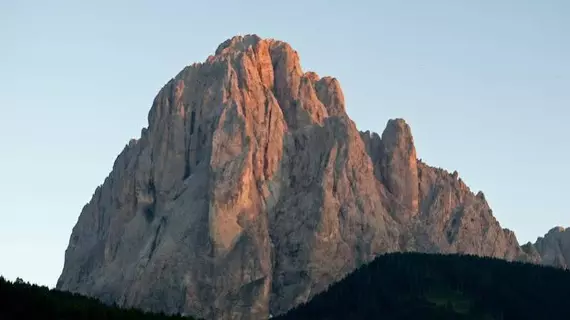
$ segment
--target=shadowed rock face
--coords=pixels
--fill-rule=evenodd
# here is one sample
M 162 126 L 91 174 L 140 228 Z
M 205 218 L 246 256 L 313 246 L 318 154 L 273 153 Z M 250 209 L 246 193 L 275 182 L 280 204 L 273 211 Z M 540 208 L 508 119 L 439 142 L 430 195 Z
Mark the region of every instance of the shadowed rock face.
M 359 131 L 346 114 L 343 94 L 338 80 L 302 70 L 297 52 L 284 42 L 247 35 L 226 40 L 205 62 L 187 67 L 161 89 L 154 101 L 148 117 L 148 127 L 142 130 L 140 139 L 131 141 L 119 155 L 110 174 L 83 209 L 72 233 L 57 287 L 97 297 L 105 301 L 157 311 L 188 313 L 211 319 L 264 319 L 270 312 L 275 315 L 307 300 L 360 265 L 382 253 L 400 250 L 434 252 L 460 252 L 537 262 L 537 254 L 522 251 L 512 231 L 500 228 L 482 193 L 474 195 L 457 175 L 427 165 L 417 159 L 411 131 L 403 119 L 389 120 L 382 135 Z
M 534 244 L 528 243 L 523 246 L 523 249 L 530 254 L 539 255 L 541 258 L 541 264 L 548 265 L 566 269 L 570 269 L 570 230 L 559 226 L 553 228 L 543 237 L 539 237 Z

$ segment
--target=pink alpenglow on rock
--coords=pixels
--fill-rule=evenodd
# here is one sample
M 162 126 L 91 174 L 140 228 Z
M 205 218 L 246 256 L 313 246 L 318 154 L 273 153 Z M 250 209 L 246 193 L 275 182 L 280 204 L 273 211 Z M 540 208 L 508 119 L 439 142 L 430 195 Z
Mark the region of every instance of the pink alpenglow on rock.
M 299 55 L 285 42 L 246 35 L 226 40 L 205 62 L 186 67 L 163 87 L 155 98 L 140 138 L 129 143 L 116 159 L 112 171 L 83 209 L 73 230 L 65 256 L 65 266 L 57 284 L 58 288 L 89 295 L 125 306 L 135 306 L 146 310 L 191 314 L 208 319 L 265 319 L 269 314 L 278 315 L 309 299 L 362 264 L 383 253 L 396 251 L 459 252 L 515 260 L 540 261 L 539 252 L 545 252 L 554 264 L 567 264 L 563 254 L 542 249 L 522 251 L 512 231 L 501 228 L 484 198 L 475 194 L 454 174 L 429 166 L 418 160 L 410 127 L 401 119 L 389 120 L 383 134 L 360 132 L 346 113 L 343 92 L 337 79 L 302 70 Z

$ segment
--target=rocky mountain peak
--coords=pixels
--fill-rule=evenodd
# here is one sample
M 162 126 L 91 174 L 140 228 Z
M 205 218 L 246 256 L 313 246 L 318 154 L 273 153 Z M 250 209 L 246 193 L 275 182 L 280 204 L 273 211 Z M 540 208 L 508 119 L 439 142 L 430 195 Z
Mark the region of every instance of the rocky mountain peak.
M 551 235 L 566 232 L 566 228 L 565 228 L 561 226 L 556 226 L 549 230 L 547 234 L 549 234 Z
M 260 41 L 264 41 L 262 38 L 255 34 L 249 34 L 245 35 L 238 35 L 228 39 L 219 45 L 215 51 L 215 55 L 221 55 L 226 53 L 230 53 L 245 52 L 248 48 L 257 46 Z
M 409 126 L 404 119 L 400 118 L 397 118 L 393 119 L 389 119 L 386 125 L 386 127 L 383 134 L 390 135 L 390 133 L 393 133 L 393 135 L 398 135 L 403 137 L 401 138 L 408 140 L 407 142 L 413 142 L 413 139 L 410 127 Z
M 570 229 L 565 228 L 560 226 L 556 226 L 548 231 L 543 237 L 539 237 L 534 244 L 527 244 L 527 250 L 531 250 L 536 251 L 540 255 L 542 264 L 565 268 L 570 268 Z
M 389 120 L 383 133 L 359 132 L 346 113 L 344 96 L 338 79 L 302 71 L 299 55 L 285 42 L 247 35 L 234 37 L 222 43 L 207 61 L 186 67 L 159 91 L 149 111 L 149 126 L 118 155 L 112 171 L 83 209 L 71 235 L 58 288 L 95 296 L 105 301 L 157 311 L 189 313 L 210 319 L 260 319 L 283 312 L 307 300 L 360 265 L 383 253 L 395 251 L 459 252 L 521 260 L 529 259 L 527 253 L 520 248 L 512 232 L 501 228 L 484 199 L 473 194 L 456 175 L 418 161 L 410 127 L 401 119 Z

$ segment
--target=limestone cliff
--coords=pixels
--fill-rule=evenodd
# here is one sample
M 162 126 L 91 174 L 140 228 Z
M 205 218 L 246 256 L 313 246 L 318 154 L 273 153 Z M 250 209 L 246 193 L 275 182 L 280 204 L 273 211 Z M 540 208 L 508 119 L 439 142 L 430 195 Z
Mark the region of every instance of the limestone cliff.
M 552 266 L 566 269 L 570 269 L 570 229 L 566 229 L 562 227 L 558 226 L 548 231 L 543 237 L 539 237 L 534 244 L 530 243 L 525 244 L 522 248 L 530 255 L 540 256 L 540 263 L 544 265 Z
M 142 130 L 140 139 L 131 141 L 119 155 L 110 174 L 83 209 L 73 230 L 65 257 L 65 266 L 56 287 L 97 297 L 105 301 L 157 311 L 189 313 L 210 319 L 265 319 L 269 313 L 278 314 L 308 299 L 361 264 L 382 253 L 401 250 L 436 252 L 461 252 L 523 260 L 535 260 L 520 248 L 513 233 L 499 226 L 482 193 L 473 194 L 457 174 L 431 167 L 418 160 L 410 127 L 401 119 L 389 120 L 382 135 L 359 131 L 346 114 L 343 94 L 338 80 L 302 70 L 297 52 L 284 42 L 247 35 L 227 40 L 204 62 L 187 67 L 161 89 L 153 103 L 148 118 L 148 127 Z

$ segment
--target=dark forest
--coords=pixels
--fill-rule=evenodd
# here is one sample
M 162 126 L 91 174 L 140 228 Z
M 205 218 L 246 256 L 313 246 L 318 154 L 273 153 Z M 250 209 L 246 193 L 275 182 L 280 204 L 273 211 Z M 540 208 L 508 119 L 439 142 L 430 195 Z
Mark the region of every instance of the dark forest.
M 570 319 L 570 313 L 566 307 L 570 299 L 570 271 L 531 264 L 465 255 L 453 255 L 410 253 L 392 253 L 380 256 L 371 263 L 364 265 L 305 304 L 300 305 L 286 314 L 272 318 L 279 320 L 325 319 L 330 320 L 343 319 Z M 21 280 L 10 282 L 0 276 L 0 319 L 193 319 L 177 315 L 153 314 L 134 309 L 126 309 L 103 304 L 96 299 L 26 283 Z

